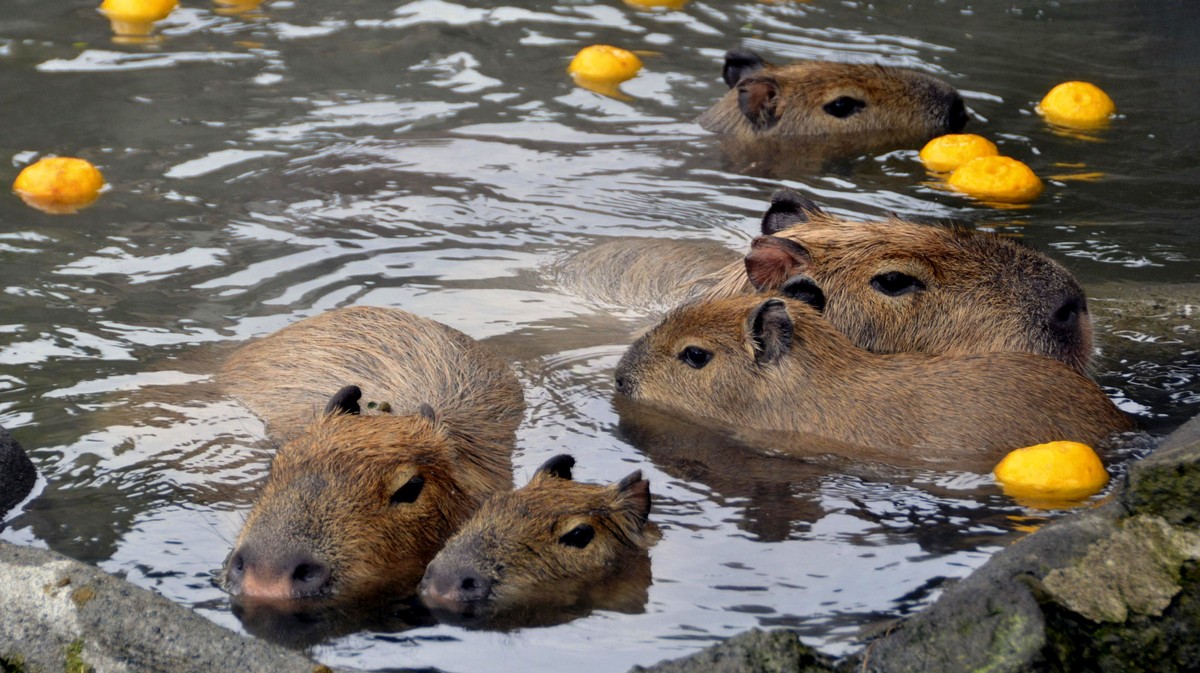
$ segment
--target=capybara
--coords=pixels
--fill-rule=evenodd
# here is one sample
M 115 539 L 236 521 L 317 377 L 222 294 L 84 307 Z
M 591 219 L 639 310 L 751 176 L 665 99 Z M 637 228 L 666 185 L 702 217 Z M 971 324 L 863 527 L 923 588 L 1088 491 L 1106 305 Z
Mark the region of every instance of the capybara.
M 1131 429 L 1131 423 L 1093 382 L 1055 360 L 1028 353 L 1004 352 L 961 355 L 877 354 L 858 348 L 818 313 L 820 288 L 802 276 L 795 281 L 797 300 L 753 296 L 695 302 L 679 307 L 630 347 L 617 366 L 615 377 L 618 394 L 726 427 L 768 432 L 799 433 L 930 461 L 950 461 L 982 452 L 997 458 L 1015 448 L 1056 440 L 1102 443 L 1114 432 Z
M 791 189 L 777 192 L 762 220 L 761 232 L 774 238 L 758 238 L 744 261 L 729 261 L 731 253 L 719 245 L 667 239 L 617 239 L 580 252 L 557 264 L 559 284 L 587 297 L 610 303 L 619 299 L 626 307 L 669 306 L 694 297 L 718 298 L 754 293 L 751 277 L 762 291 L 778 291 L 781 282 L 803 272 L 822 288 L 827 302 L 824 317 L 860 347 L 879 352 L 966 353 L 1000 351 L 1025 351 L 1050 356 L 1084 372 L 1092 352 L 1092 332 L 1085 293 L 1067 270 L 1046 256 L 1009 239 L 982 232 L 891 220 L 878 222 L 848 221 L 825 214 L 816 204 Z
M 616 483 L 603 486 L 572 481 L 573 457 L 560 454 L 543 464 L 524 488 L 492 496 L 443 548 L 427 568 L 419 590 L 424 604 L 437 611 L 476 617 L 502 615 L 534 608 L 560 608 L 584 604 L 604 603 L 615 582 L 630 570 L 646 566 L 647 550 L 661 538 L 658 528 L 649 520 L 650 494 L 648 481 L 637 470 Z M 640 587 L 642 598 L 636 609 L 642 608 L 648 573 Z
M 20 445 L 5 428 L 0 427 L 0 530 L 3 529 L 3 518 L 9 510 L 25 499 L 35 485 L 37 478 L 36 469 Z
M 894 136 L 900 145 L 916 144 L 940 135 L 961 131 L 969 118 L 962 98 L 954 88 L 935 78 L 909 70 L 875 65 L 811 61 L 782 66 L 769 64 L 753 51 L 733 50 L 726 53 L 722 77 L 731 90 L 696 121 L 711 132 L 745 139 L 851 135 Z
M 265 420 L 272 433 L 290 438 L 277 450 L 266 480 L 222 572 L 225 586 L 235 595 L 272 599 L 412 591 L 438 549 L 491 493 L 511 489 L 511 452 L 524 406 L 521 386 L 507 365 L 489 350 L 461 332 L 397 309 L 358 307 L 337 310 L 299 322 L 238 350 L 221 369 L 218 382 Z

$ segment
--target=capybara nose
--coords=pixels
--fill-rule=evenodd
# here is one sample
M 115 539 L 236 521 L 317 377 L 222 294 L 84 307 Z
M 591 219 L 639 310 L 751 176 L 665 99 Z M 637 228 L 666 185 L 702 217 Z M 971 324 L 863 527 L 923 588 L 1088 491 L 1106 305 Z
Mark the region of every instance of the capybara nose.
M 969 116 L 964 102 L 960 95 L 955 94 L 955 98 L 950 107 L 947 118 L 947 127 L 950 133 L 958 133 L 962 131 L 969 120 Z
M 478 603 L 487 599 L 491 591 L 492 581 L 472 569 L 462 568 L 449 572 L 438 572 L 430 567 L 420 589 L 421 598 L 427 606 L 455 610 L 462 609 L 473 603 Z
M 1072 332 L 1078 330 L 1080 321 L 1087 311 L 1086 300 L 1080 297 L 1072 296 L 1067 298 L 1051 316 L 1049 324 L 1053 330 L 1060 332 Z
M 238 550 L 231 556 L 227 574 L 231 593 L 250 597 L 280 599 L 312 596 L 322 593 L 328 585 L 332 576 L 330 568 L 310 555 L 300 551 L 294 551 L 273 559 L 268 558 L 260 559 L 247 550 Z
M 622 373 L 617 373 L 615 376 L 615 386 L 618 393 L 628 393 L 628 380 Z

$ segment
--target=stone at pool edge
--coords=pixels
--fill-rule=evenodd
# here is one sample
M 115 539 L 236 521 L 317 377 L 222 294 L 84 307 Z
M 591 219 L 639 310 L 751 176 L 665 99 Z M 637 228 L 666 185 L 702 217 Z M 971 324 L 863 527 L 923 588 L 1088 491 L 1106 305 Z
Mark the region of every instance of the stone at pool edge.
M 4 611 L 0 639 L 0 670 L 61 671 L 69 657 L 99 673 L 204 673 L 209 671 L 331 673 L 330 669 L 283 647 L 234 633 L 157 594 L 51 551 L 21 547 L 0 540 L 0 604 Z
M 0 521 L 10 509 L 24 500 L 35 484 L 37 474 L 34 466 L 20 445 L 4 427 L 0 426 Z
M 792 630 L 748 631 L 691 656 L 634 671 L 645 673 L 763 673 L 780 670 L 898 673 L 1023 672 L 1158 670 L 1163 673 L 1200 670 L 1200 565 L 1195 552 L 1200 529 L 1200 422 L 1199 415 L 1167 437 L 1153 454 L 1131 466 L 1124 485 L 1106 505 L 1061 519 L 998 553 L 972 574 L 953 585 L 929 608 L 903 621 L 853 655 L 836 662 L 806 648 Z M 1138 614 L 1137 609 L 1153 612 L 1163 593 L 1164 578 L 1180 586 L 1161 615 Z M 1125 602 L 1120 592 L 1153 574 L 1148 596 Z M 1101 568 L 1097 560 L 1118 550 L 1127 556 Z M 1060 603 L 1071 603 L 1102 621 L 1092 621 Z M 1094 591 L 1076 594 L 1091 579 L 1117 585 L 1113 588 L 1093 581 Z M 1123 611 L 1130 613 L 1124 622 L 1103 621 Z M 1122 577 L 1121 568 L 1137 570 Z M 1146 550 L 1137 560 L 1127 557 Z

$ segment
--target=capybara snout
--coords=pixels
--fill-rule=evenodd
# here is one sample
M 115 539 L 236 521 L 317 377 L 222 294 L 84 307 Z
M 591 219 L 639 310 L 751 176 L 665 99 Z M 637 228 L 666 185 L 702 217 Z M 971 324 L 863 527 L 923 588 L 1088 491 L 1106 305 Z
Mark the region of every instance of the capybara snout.
M 705 129 L 721 134 L 751 137 L 831 136 L 849 134 L 870 134 L 891 136 L 901 143 L 910 143 L 962 130 L 969 118 L 963 99 L 953 87 L 930 76 L 904 69 L 873 65 L 811 61 L 782 66 L 771 65 L 754 52 L 743 50 L 727 51 L 722 76 L 731 91 L 697 120 Z
M 531 605 L 567 606 L 596 597 L 591 592 L 602 590 L 605 582 L 620 574 L 660 538 L 656 526 L 649 521 L 650 501 L 649 483 L 637 471 L 615 483 L 601 486 L 572 481 L 573 457 L 561 454 L 543 464 L 524 488 L 494 496 L 462 527 L 429 565 L 420 586 L 421 599 L 433 609 L 464 615 L 494 614 Z

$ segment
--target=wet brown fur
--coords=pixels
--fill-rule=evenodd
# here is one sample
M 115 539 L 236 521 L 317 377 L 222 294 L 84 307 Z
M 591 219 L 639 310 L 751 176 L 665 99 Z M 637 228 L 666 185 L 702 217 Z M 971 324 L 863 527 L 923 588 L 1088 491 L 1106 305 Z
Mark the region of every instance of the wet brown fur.
M 239 350 L 223 367 L 217 380 L 230 392 L 266 420 L 271 433 L 290 439 L 276 453 L 269 476 L 235 544 L 235 554 L 250 545 L 276 555 L 298 548 L 329 566 L 333 574 L 328 593 L 351 594 L 383 588 L 400 592 L 411 591 L 439 547 L 488 495 L 511 488 L 511 453 L 524 406 L 520 385 L 506 364 L 481 345 L 459 331 L 396 309 L 358 307 L 337 310 L 301 321 Z M 348 384 L 362 387 L 364 407 L 368 401 L 388 402 L 393 413 L 327 414 L 320 412 L 333 393 Z M 418 473 L 425 479 L 419 498 L 412 503 L 390 504 L 389 497 Z M 434 409 L 434 419 L 416 412 L 423 402 Z
M 877 65 L 808 61 L 782 66 L 767 65 L 739 80 L 716 104 L 697 119 L 697 123 L 711 132 L 747 141 L 763 138 L 852 135 L 870 136 L 879 141 L 886 139 L 898 146 L 915 145 L 953 130 L 947 118 L 953 101 L 961 99 L 953 87 L 930 76 L 909 70 Z M 846 95 L 865 103 L 863 110 L 844 118 L 834 117 L 822 108 L 827 104 Z M 749 117 L 739 101 L 740 96 L 756 110 L 754 118 Z
M 599 485 L 576 482 L 539 470 L 524 488 L 492 496 L 446 545 L 430 565 L 425 578 L 467 567 L 484 575 L 492 582 L 489 608 L 498 613 L 525 605 L 571 605 L 582 600 L 603 603 L 613 581 L 624 575 L 662 537 L 656 525 L 647 519 L 650 495 L 648 482 L 635 473 L 618 483 Z M 596 536 L 582 550 L 559 543 L 561 537 L 581 524 L 591 524 Z
M 787 279 L 799 273 L 807 274 L 824 290 L 827 303 L 822 315 L 858 346 L 879 353 L 917 352 L 959 354 L 1005 351 L 1035 352 L 1061 361 L 1084 373 L 1092 353 L 1092 329 L 1082 290 L 1068 271 L 1044 255 L 1008 239 L 973 231 L 914 224 L 895 219 L 879 222 L 850 222 L 820 213 L 808 213 L 809 221 L 777 233 L 775 237 L 798 243 L 807 255 L 794 259 L 792 265 L 760 279 L 759 290 L 777 292 Z M 701 282 L 712 286 L 702 294 L 706 298 L 725 298 L 754 292 L 746 274 L 753 266 L 754 249 L 743 263 L 733 263 Z M 874 275 L 897 270 L 924 281 L 926 290 L 893 298 L 871 288 Z M 1045 322 L 1067 295 L 1081 298 L 1078 324 L 1069 337 L 1051 332 Z
M 1094 383 L 1056 361 L 1026 353 L 991 353 L 968 355 L 874 354 L 856 347 L 806 303 L 750 296 L 690 303 L 674 311 L 630 348 L 617 367 L 617 376 L 626 382 L 618 388 L 631 398 L 722 426 L 764 432 L 806 433 L 853 445 L 894 451 L 907 457 L 939 462 L 988 452 L 997 459 L 1011 449 L 1054 440 L 1074 440 L 1096 445 L 1114 432 L 1131 429 L 1131 424 Z M 776 344 L 781 354 L 773 360 L 755 339 L 753 320 L 771 301 L 780 302 L 794 333 Z M 693 369 L 679 355 L 689 345 L 711 350 L 713 358 L 704 368 Z

